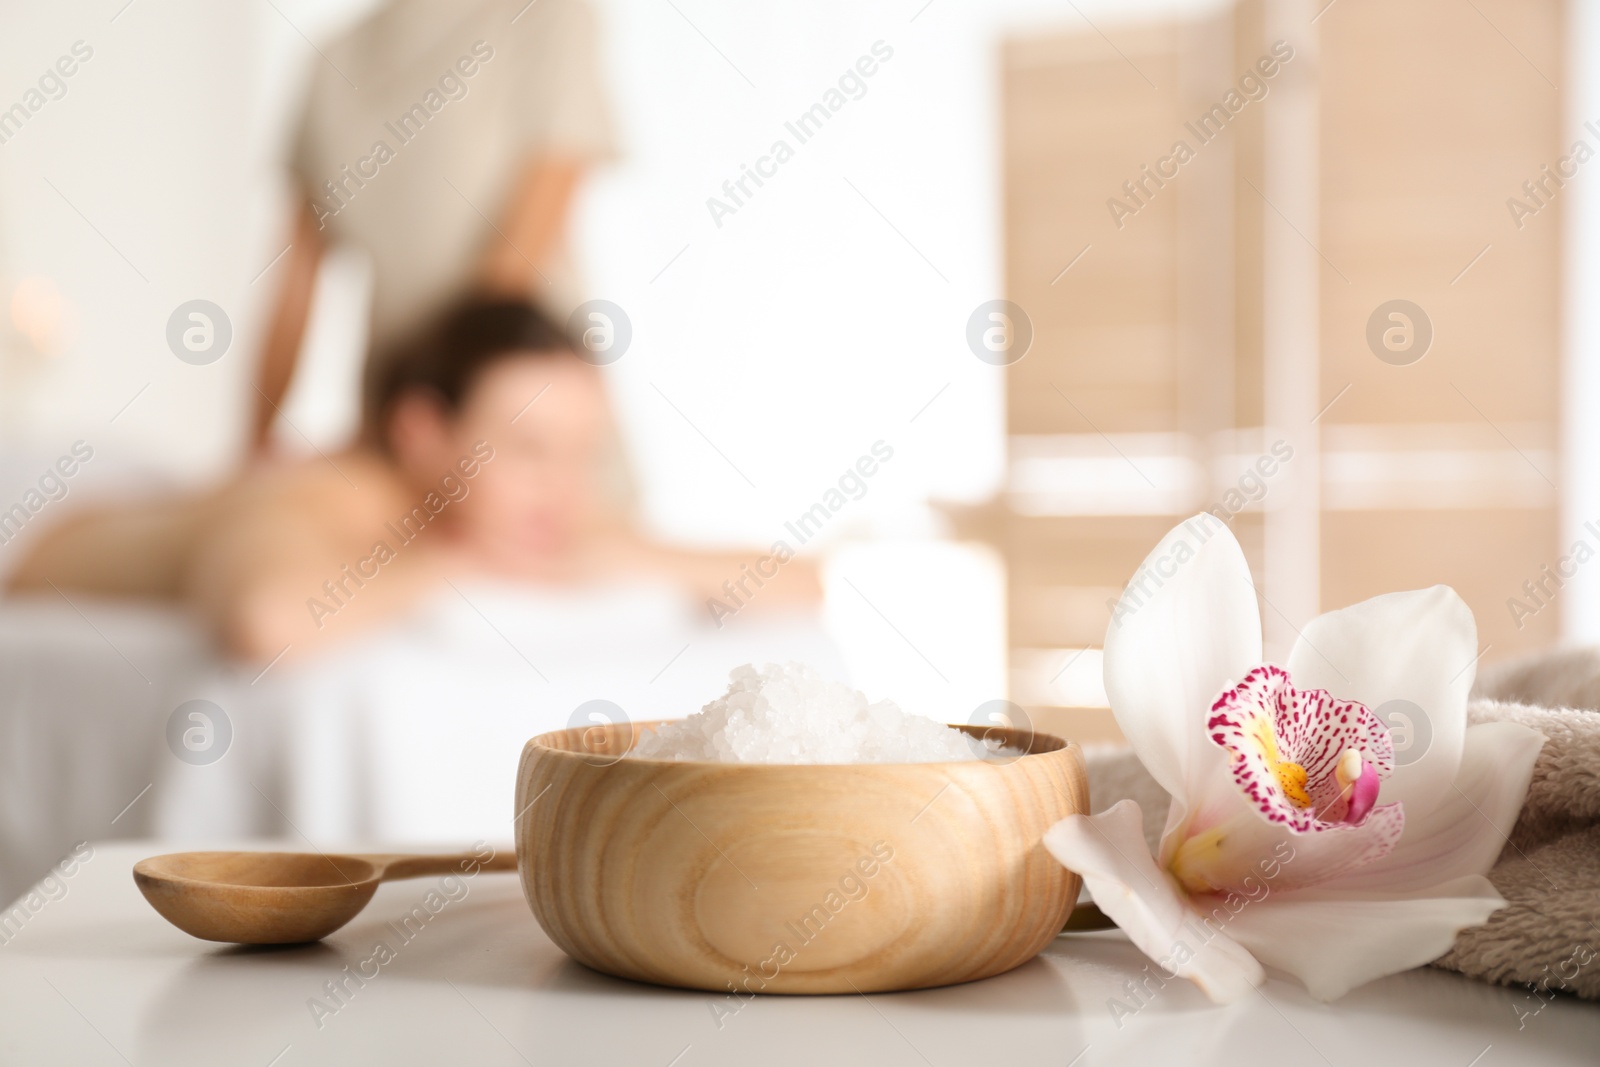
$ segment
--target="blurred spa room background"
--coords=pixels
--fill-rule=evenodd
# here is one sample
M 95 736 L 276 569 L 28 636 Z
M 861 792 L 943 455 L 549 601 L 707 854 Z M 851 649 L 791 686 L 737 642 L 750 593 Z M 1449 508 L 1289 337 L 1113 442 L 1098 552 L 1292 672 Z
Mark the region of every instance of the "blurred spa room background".
M 614 144 L 586 169 L 565 223 L 578 286 L 554 316 L 600 299 L 626 348 L 600 370 L 617 415 L 640 526 L 660 542 L 757 562 L 781 540 L 821 567 L 820 606 L 729 613 L 654 585 L 571 590 L 486 581 L 446 592 L 350 643 L 277 661 L 231 658 L 177 605 L 45 589 L 0 599 L 0 895 L 8 899 L 80 838 L 443 843 L 509 838 L 513 773 L 523 741 L 607 703 L 636 721 L 688 714 L 721 692 L 734 665 L 800 659 L 909 710 L 949 722 L 979 721 L 1007 700 L 1038 727 L 1113 742 L 1098 653 L 1113 601 L 1166 528 L 1202 509 L 1229 521 L 1256 573 L 1270 654 L 1282 655 L 1305 619 L 1386 590 L 1451 583 L 1477 612 L 1483 663 L 1600 635 L 1600 447 L 1597 282 L 1600 13 L 1562 0 L 1078 0 L 917 0 L 743 4 L 713 0 L 592 0 L 593 49 L 569 59 L 604 92 Z M 0 577 L 76 508 L 218 486 L 247 463 L 259 361 L 287 268 L 297 193 L 289 163 L 310 85 L 343 77 L 334 43 L 375 11 L 373 0 L 5 2 L 0 11 L 0 430 Z M 277 456 L 334 456 L 354 434 L 374 262 L 363 249 L 332 243 L 319 263 L 297 371 L 269 432 Z M 211 360 L 180 359 L 168 323 L 194 300 L 229 337 Z M 418 214 L 463 212 L 448 166 Z M 40 479 L 73 454 L 71 477 Z

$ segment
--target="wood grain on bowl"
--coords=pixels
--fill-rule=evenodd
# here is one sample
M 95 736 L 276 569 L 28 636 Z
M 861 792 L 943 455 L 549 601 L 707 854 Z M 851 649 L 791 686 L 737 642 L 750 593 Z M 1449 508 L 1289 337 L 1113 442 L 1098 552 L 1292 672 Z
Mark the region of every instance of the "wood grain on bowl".
M 523 889 L 542 928 L 566 952 L 589 967 L 623 978 L 723 992 L 808 993 L 870 992 L 946 985 L 1001 974 L 1033 957 L 1060 932 L 1080 885 L 1039 843 L 1046 828 L 1068 814 L 1089 812 L 1086 778 L 1077 746 L 1048 735 L 989 730 L 1029 754 L 1009 760 L 913 764 L 779 765 L 657 761 L 619 758 L 648 723 L 560 731 L 532 739 L 524 750 L 518 777 L 516 843 Z

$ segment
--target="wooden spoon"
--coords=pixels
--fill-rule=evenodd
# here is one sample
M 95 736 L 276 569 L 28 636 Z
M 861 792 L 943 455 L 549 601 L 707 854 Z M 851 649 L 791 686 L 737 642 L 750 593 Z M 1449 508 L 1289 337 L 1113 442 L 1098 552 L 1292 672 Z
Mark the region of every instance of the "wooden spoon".
M 440 875 L 466 876 L 481 871 L 516 871 L 516 855 L 508 850 L 481 855 L 334 854 L 213 851 L 169 854 L 141 860 L 133 869 L 135 882 L 149 903 L 168 921 L 196 938 L 244 944 L 287 944 L 317 941 L 338 930 L 363 909 L 382 881 Z

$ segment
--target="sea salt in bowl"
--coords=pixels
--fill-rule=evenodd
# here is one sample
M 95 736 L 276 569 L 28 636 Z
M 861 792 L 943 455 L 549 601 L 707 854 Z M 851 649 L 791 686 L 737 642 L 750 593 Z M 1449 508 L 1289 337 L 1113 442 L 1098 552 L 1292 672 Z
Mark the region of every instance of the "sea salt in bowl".
M 719 992 L 808 994 L 886 991 L 940 986 L 997 975 L 1031 959 L 1060 932 L 1078 894 L 1079 881 L 1039 844 L 1045 829 L 1068 814 L 1089 812 L 1087 781 L 1077 746 L 1045 734 L 957 726 L 972 737 L 996 737 L 1021 754 L 956 762 L 781 764 L 623 758 L 638 738 L 664 724 L 644 723 L 570 729 L 534 737 L 524 749 L 518 776 L 515 829 L 522 888 L 542 929 L 569 955 L 596 970 L 633 980 Z

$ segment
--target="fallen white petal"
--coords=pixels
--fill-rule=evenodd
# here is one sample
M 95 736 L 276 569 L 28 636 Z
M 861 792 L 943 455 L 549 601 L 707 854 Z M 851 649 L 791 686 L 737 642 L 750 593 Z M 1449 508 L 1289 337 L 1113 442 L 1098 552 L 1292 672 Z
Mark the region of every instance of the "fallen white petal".
M 1081 875 L 1100 910 L 1118 924 L 1131 940 L 1167 974 L 1189 978 L 1216 1003 L 1226 1003 L 1243 996 L 1263 980 L 1263 971 L 1251 954 L 1225 934 L 1208 927 L 1189 908 L 1174 882 L 1157 868 L 1143 837 L 1141 811 L 1136 803 L 1125 799 L 1098 816 L 1073 815 L 1051 827 L 1042 838 L 1047 849 L 1065 866 Z
M 1271 896 L 1243 908 L 1226 927 L 1227 932 L 1263 963 L 1298 977 L 1313 996 L 1326 1002 L 1374 979 L 1426 964 L 1450 950 L 1459 931 L 1482 923 L 1506 903 L 1485 877 L 1470 875 L 1410 893 L 1336 892 L 1325 890 L 1307 890 Z

